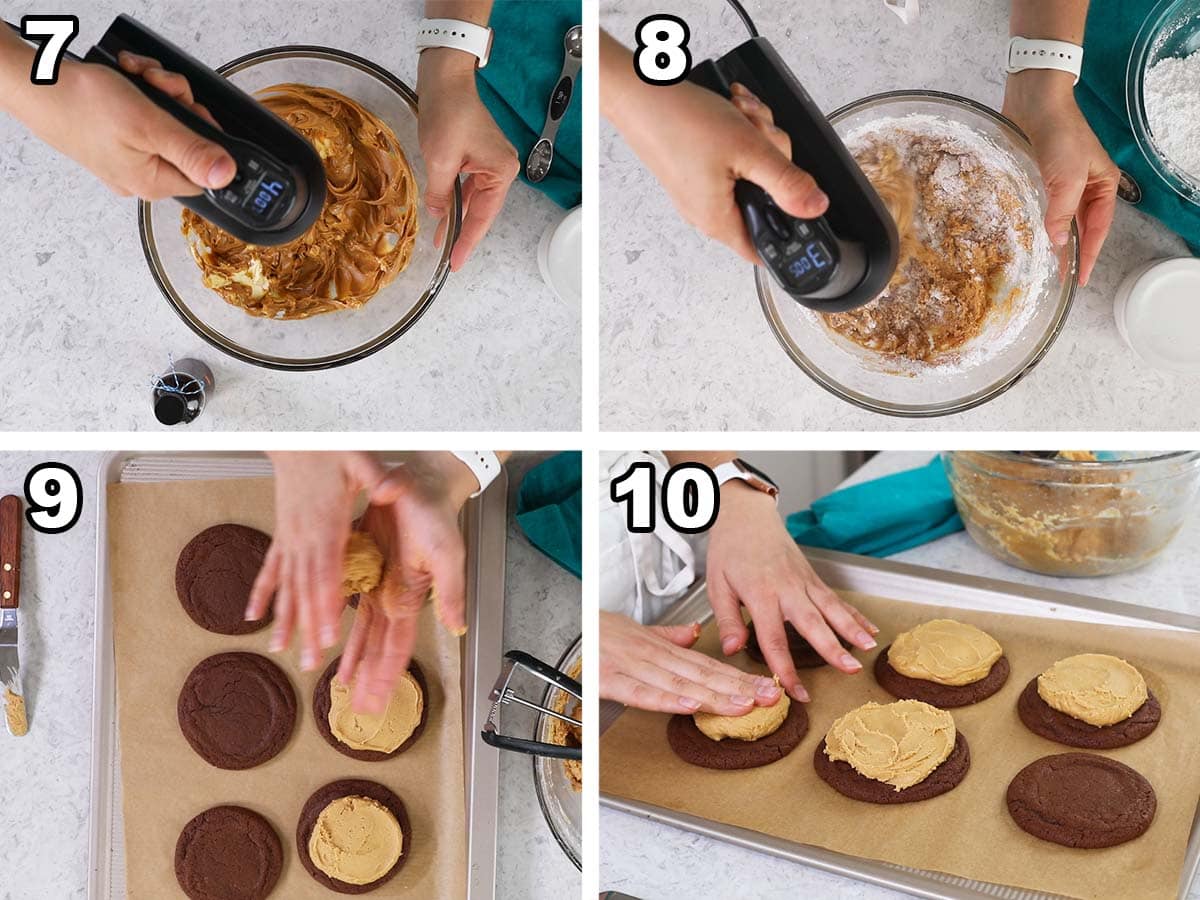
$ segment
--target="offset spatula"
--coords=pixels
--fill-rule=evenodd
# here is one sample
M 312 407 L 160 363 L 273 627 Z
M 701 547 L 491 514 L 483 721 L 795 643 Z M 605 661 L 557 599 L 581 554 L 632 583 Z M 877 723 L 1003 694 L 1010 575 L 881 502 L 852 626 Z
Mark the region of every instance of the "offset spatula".
M 21 497 L 8 495 L 0 499 L 0 689 L 5 708 L 5 719 L 9 732 L 15 736 L 25 735 L 28 728 L 23 689 L 21 685 L 18 652 L 18 621 L 21 545 L 23 510 Z

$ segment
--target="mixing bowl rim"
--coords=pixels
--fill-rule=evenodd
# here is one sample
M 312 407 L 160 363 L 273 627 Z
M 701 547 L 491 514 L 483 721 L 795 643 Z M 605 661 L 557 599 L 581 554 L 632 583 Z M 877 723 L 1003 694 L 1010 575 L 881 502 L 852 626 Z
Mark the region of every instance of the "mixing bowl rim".
M 1143 97 L 1144 79 L 1151 49 L 1164 28 L 1168 9 L 1182 0 L 1159 0 L 1143 20 L 1131 48 L 1126 68 L 1125 87 L 1125 103 L 1131 131 L 1141 154 L 1157 177 L 1181 197 L 1190 203 L 1200 205 L 1200 180 L 1182 171 L 1158 150 L 1145 111 Z
M 578 868 L 582 869 L 582 861 L 575 849 L 570 846 L 553 823 L 538 764 L 542 762 L 542 757 L 533 756 L 532 760 L 535 791 L 543 816 L 552 835 L 570 861 Z M 555 668 L 562 672 L 568 672 L 566 666 L 582 656 L 582 635 L 579 635 L 566 649 L 555 664 Z M 539 714 L 535 722 L 533 740 L 541 740 L 544 723 L 550 718 L 544 714 Z M 541 700 L 543 706 L 549 706 L 554 694 L 560 690 L 552 685 L 547 685 Z M 554 759 L 549 760 L 556 765 L 561 765 L 561 760 Z
M 961 413 L 989 402 L 1007 391 L 1023 378 L 1044 358 L 1063 330 L 1078 288 L 1079 252 L 1078 228 L 1073 218 L 1071 226 L 1069 245 L 1071 255 L 1068 287 L 1060 302 L 1050 326 L 1030 357 L 1021 366 L 993 384 L 957 400 L 930 404 L 900 404 L 877 400 L 845 386 L 828 376 L 792 344 L 775 305 L 770 280 L 761 266 L 755 266 L 755 282 L 761 308 L 776 339 L 794 363 L 817 384 L 840 399 L 867 411 L 900 418 L 931 418 Z M 1000 112 L 970 98 L 943 91 L 918 89 L 881 92 L 857 99 L 834 110 L 828 117 L 831 124 L 857 110 L 874 103 L 891 100 L 938 100 L 965 107 L 1011 130 L 1030 155 L 1033 147 L 1019 126 Z
M 1040 458 L 1023 455 L 1018 451 L 1004 450 L 948 450 L 941 453 L 944 463 L 954 458 L 990 478 L 1072 488 L 1092 489 L 1109 487 L 1119 483 L 1115 481 L 1090 483 L 1060 482 L 1045 478 L 1025 476 L 988 470 L 970 459 L 962 458 L 960 454 L 973 454 L 1000 462 L 1019 462 L 1050 475 L 1060 472 L 1086 472 L 1095 473 L 1153 469 L 1167 463 L 1176 463 L 1183 466 L 1158 475 L 1149 472 L 1137 481 L 1137 487 L 1158 481 L 1176 479 L 1200 468 L 1200 450 L 1152 451 L 1155 455 L 1121 460 L 1104 460 L 1088 461 Z
M 256 353 L 220 335 L 197 317 L 175 292 L 161 264 L 150 215 L 151 202 L 138 200 L 138 230 L 143 253 L 153 279 L 167 302 L 188 327 L 208 344 L 240 361 L 265 368 L 283 371 L 314 371 L 335 368 L 361 360 L 390 345 L 420 320 L 436 298 L 448 278 L 450 253 L 461 229 L 461 187 L 455 183 L 452 226 L 443 242 L 440 259 L 432 279 L 419 300 L 400 320 L 370 340 L 350 350 L 309 359 L 299 359 Z M 214 70 L 221 75 L 233 74 L 256 64 L 279 59 L 316 58 L 347 65 L 375 78 L 400 96 L 416 112 L 418 108 L 417 94 L 403 81 L 381 66 L 361 56 L 335 48 L 309 44 L 286 44 L 253 51 L 219 66 Z

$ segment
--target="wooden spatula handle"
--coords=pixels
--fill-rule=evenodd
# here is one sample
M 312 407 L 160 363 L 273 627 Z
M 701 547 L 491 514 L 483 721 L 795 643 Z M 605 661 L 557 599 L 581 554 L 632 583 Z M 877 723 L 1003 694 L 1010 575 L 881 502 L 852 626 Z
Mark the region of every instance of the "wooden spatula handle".
M 23 503 L 21 497 L 14 495 L 6 495 L 0 499 L 0 608 L 18 608 L 19 600 L 21 547 L 23 519 Z

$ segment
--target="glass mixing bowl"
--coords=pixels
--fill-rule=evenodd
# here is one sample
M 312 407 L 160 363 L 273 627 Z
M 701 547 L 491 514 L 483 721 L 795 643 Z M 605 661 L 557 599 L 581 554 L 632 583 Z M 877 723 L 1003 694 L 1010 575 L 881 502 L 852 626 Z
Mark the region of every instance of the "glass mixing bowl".
M 1023 569 L 1055 576 L 1098 576 L 1126 571 L 1146 564 L 1170 543 L 1191 511 L 1200 477 L 1200 452 L 1103 452 L 1098 461 L 1038 458 L 1015 452 L 981 451 L 951 451 L 942 456 L 958 510 L 968 533 L 981 548 L 1001 561 Z
M 1073 224 L 1069 243 L 1056 251 L 1056 263 L 1038 284 L 1021 285 L 1034 309 L 1015 334 L 1008 336 L 995 352 L 984 356 L 977 364 L 946 369 L 942 367 L 906 367 L 902 372 L 886 357 L 856 345 L 831 331 L 818 314 L 804 307 L 779 290 L 763 268 L 756 268 L 756 284 L 762 308 L 777 339 L 795 363 L 820 385 L 845 401 L 875 412 L 904 417 L 930 417 L 960 412 L 991 400 L 1008 389 L 1036 365 L 1061 331 L 1075 294 L 1078 270 L 1078 234 Z M 877 94 L 854 102 L 834 112 L 829 119 L 841 136 L 879 119 L 918 114 L 935 116 L 968 126 L 1008 154 L 1037 191 L 1043 214 L 1048 200 L 1028 141 L 1013 123 L 987 107 L 963 97 L 938 92 L 918 91 Z M 984 347 L 1002 322 L 993 321 L 971 344 Z
M 1159 151 L 1149 126 L 1143 102 L 1143 84 L 1146 71 L 1163 58 L 1187 56 L 1200 50 L 1200 0 L 1160 0 L 1145 19 L 1132 47 L 1126 75 L 1126 101 L 1131 128 L 1142 153 L 1151 167 L 1178 194 L 1192 203 L 1200 204 L 1200 179 L 1183 172 Z
M 540 806 L 552 833 L 560 846 L 575 866 L 581 869 L 582 825 L 582 794 L 575 790 L 564 769 L 564 761 L 560 759 L 534 756 L 533 761 L 535 786 Z M 580 661 L 582 653 L 582 636 L 565 651 L 556 664 L 558 671 L 571 674 Z M 541 742 L 550 742 L 551 717 L 541 713 L 536 721 L 534 740 Z M 553 709 L 555 701 L 571 696 L 553 686 L 548 686 L 541 700 L 543 706 Z
M 450 251 L 459 228 L 460 200 L 457 191 L 450 215 L 453 229 L 439 250 L 434 245 L 436 223 L 419 203 L 417 239 L 408 267 L 360 309 L 343 310 L 298 320 L 275 320 L 249 315 L 206 287 L 180 227 L 182 207 L 175 201 L 142 202 L 139 207 L 139 226 L 147 263 L 164 296 L 189 327 L 215 347 L 245 362 L 281 370 L 312 370 L 340 366 L 365 357 L 391 343 L 413 325 L 430 306 L 448 276 Z M 392 127 L 414 172 L 419 194 L 424 192 L 427 177 L 418 146 L 417 96 L 410 88 L 376 64 L 343 51 L 315 46 L 289 46 L 258 51 L 221 66 L 217 71 L 249 93 L 280 83 L 294 82 L 334 89 L 357 101 Z

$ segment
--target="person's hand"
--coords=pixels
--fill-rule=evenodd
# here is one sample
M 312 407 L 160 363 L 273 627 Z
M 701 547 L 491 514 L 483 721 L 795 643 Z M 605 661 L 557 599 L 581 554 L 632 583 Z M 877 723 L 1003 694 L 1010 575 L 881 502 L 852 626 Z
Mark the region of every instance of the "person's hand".
M 361 491 L 369 491 L 384 480 L 386 472 L 372 454 L 361 452 L 281 452 L 269 454 L 275 470 L 275 527 L 271 545 L 252 589 L 246 613 L 247 620 L 262 619 L 274 601 L 274 619 L 269 649 L 275 653 L 286 648 L 294 631 L 299 630 L 302 668 L 309 671 L 320 665 L 323 650 L 335 645 L 340 637 L 340 618 L 346 602 L 342 589 L 344 563 L 356 498 Z
M 641 160 L 661 183 L 683 218 L 706 235 L 723 243 L 754 264 L 759 262 L 733 194 L 737 179 L 748 180 L 764 189 L 782 210 L 794 216 L 812 218 L 825 214 L 829 201 L 810 174 L 792 164 L 790 137 L 774 125 L 772 111 L 740 84 L 734 85 L 732 102 L 694 84 L 685 81 L 669 87 L 653 87 L 653 104 L 639 97 L 624 105 L 619 97 L 611 101 L 610 115 Z
M 454 190 L 461 173 L 467 176 L 462 186 L 462 226 L 450 258 L 452 271 L 461 269 L 495 220 L 520 169 L 517 154 L 479 98 L 475 82 L 475 58 L 458 50 L 434 48 L 421 52 L 418 71 L 419 119 L 419 142 L 427 173 L 425 204 L 431 215 L 440 220 L 435 242 L 439 247 L 445 238 Z
M 1029 70 L 1009 76 L 1003 110 L 1029 137 L 1049 196 L 1045 225 L 1053 243 L 1060 247 L 1069 241 L 1071 221 L 1074 216 L 1080 235 L 1080 285 L 1087 285 L 1114 218 L 1120 171 L 1108 155 L 1087 122 L 1074 99 L 1072 75 L 1054 70 Z
M 26 83 L 7 106 L 39 138 L 82 164 L 120 196 L 136 195 L 148 200 L 200 194 L 205 188 L 221 188 L 232 182 L 237 164 L 223 148 L 203 138 L 146 98 L 124 77 L 104 66 L 63 60 L 57 84 L 29 90 Z M 121 67 L 175 98 L 215 125 L 210 112 L 195 101 L 185 77 L 165 70 L 156 60 L 124 52 L 118 57 Z
M 699 625 L 641 626 L 626 616 L 602 611 L 599 616 L 600 668 L 599 695 L 604 698 L 645 710 L 688 715 L 700 711 L 725 715 L 744 715 L 756 705 L 769 706 L 779 701 L 780 689 L 770 678 L 753 675 L 689 649 L 699 636 Z
M 716 618 L 723 651 L 729 656 L 742 648 L 749 636 L 739 607 L 747 607 L 766 662 L 791 696 L 805 703 L 809 698 L 798 677 L 787 644 L 784 623 L 789 621 L 826 661 L 843 672 L 857 673 L 862 664 L 842 648 L 837 635 L 863 650 L 874 648 L 877 628 L 856 609 L 844 601 L 821 581 L 787 532 L 771 497 L 741 482 L 731 481 L 722 487 L 719 516 L 709 532 L 707 559 L 707 590 Z
M 342 654 L 337 680 L 352 686 L 352 709 L 369 713 L 382 713 L 398 679 L 408 669 L 417 635 L 417 618 L 431 596 L 441 624 L 455 635 L 465 634 L 465 547 L 458 521 L 461 508 L 479 485 L 475 475 L 450 452 L 420 453 L 390 472 L 371 492 L 370 505 L 357 527 L 371 534 L 385 558 L 381 586 L 360 600 L 352 630 Z

